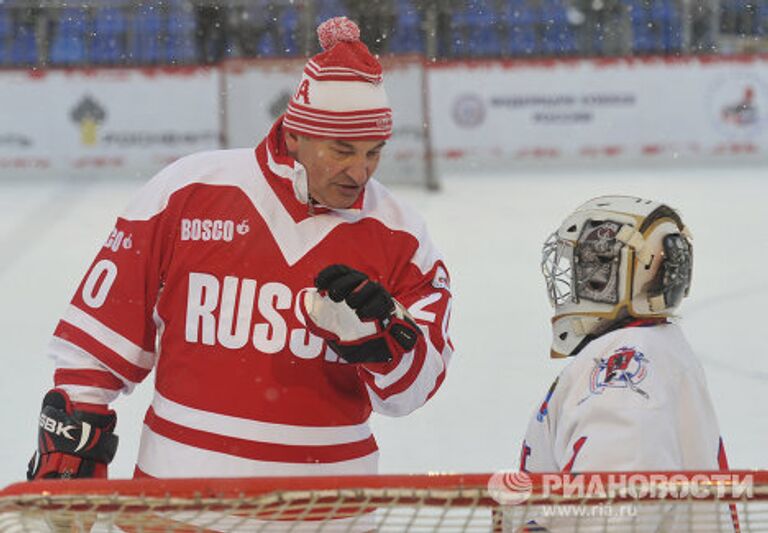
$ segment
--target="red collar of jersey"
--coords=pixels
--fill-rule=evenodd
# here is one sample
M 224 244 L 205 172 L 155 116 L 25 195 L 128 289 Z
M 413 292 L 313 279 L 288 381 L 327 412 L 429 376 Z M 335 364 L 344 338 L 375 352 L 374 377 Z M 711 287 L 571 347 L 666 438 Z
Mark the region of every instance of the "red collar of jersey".
M 256 148 L 255 153 L 257 161 L 268 183 L 295 220 L 300 220 L 315 214 L 327 213 L 331 211 L 350 212 L 359 212 L 363 206 L 365 190 L 363 190 L 352 206 L 347 209 L 334 209 L 315 203 L 309 197 L 307 177 L 305 168 L 289 154 L 284 138 L 282 115 L 273 125 L 269 133 Z
M 622 327 L 628 328 L 631 327 L 646 327 L 664 324 L 669 323 L 666 317 L 661 317 L 657 318 L 640 318 L 629 323 Z

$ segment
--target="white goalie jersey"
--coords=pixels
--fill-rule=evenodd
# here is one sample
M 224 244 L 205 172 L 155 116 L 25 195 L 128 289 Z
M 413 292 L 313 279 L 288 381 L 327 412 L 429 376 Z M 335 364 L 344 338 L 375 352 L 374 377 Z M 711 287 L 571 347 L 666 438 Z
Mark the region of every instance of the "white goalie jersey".
M 552 385 L 530 421 L 522 448 L 520 470 L 530 472 L 717 470 L 726 466 L 717 420 L 706 384 L 703 369 L 678 326 L 670 323 L 654 324 L 639 322 L 636 326 L 615 330 L 592 341 L 574 357 Z M 675 509 L 643 508 L 641 516 L 595 519 L 594 524 L 633 524 L 637 531 L 670 531 L 685 530 Z M 537 519 L 535 523 L 549 531 L 571 530 L 574 519 Z M 707 510 L 713 520 L 722 522 L 722 531 L 733 531 L 732 519 L 725 505 Z

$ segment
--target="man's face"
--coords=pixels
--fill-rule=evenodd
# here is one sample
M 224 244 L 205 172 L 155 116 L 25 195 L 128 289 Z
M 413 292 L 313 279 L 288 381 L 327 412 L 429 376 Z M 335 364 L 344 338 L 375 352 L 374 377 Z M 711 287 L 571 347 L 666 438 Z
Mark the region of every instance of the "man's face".
M 321 139 L 286 133 L 286 142 L 289 152 L 306 168 L 309 192 L 314 200 L 330 208 L 348 208 L 353 205 L 378 166 L 381 150 L 386 141 Z

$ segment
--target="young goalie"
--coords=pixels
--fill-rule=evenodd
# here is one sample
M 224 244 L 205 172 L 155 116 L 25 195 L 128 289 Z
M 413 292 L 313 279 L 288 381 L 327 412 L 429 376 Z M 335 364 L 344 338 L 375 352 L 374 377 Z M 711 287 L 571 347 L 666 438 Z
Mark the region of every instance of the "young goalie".
M 520 471 L 532 472 L 716 470 L 727 467 L 718 425 L 701 365 L 673 317 L 683 298 L 689 294 L 692 270 L 692 247 L 690 233 L 675 210 L 658 202 L 627 196 L 605 196 L 588 201 L 565 219 L 544 245 L 542 267 L 553 312 L 551 357 L 571 359 L 567 367 L 560 373 L 531 419 L 522 448 Z M 656 509 L 651 512 L 641 511 L 634 517 L 588 519 L 583 525 L 629 525 L 637 531 L 674 531 L 686 529 L 679 512 Z M 528 522 L 527 531 L 571 530 L 574 518 Z M 732 529 L 731 516 L 712 511 L 707 515 L 711 525 L 718 520 Z

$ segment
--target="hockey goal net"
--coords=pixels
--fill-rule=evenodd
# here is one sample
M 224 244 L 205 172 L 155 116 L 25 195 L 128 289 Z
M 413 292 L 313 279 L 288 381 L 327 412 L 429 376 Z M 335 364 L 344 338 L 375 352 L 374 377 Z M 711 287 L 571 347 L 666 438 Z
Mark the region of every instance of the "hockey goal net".
M 768 531 L 768 471 L 733 471 L 725 472 L 534 474 L 506 473 L 467 475 L 437 475 L 313 478 L 205 479 L 170 480 L 48 481 L 15 484 L 0 492 L 0 532 L 203 532 L 312 531 L 333 532 L 580 531 Z M 542 527 L 531 525 L 532 519 Z

